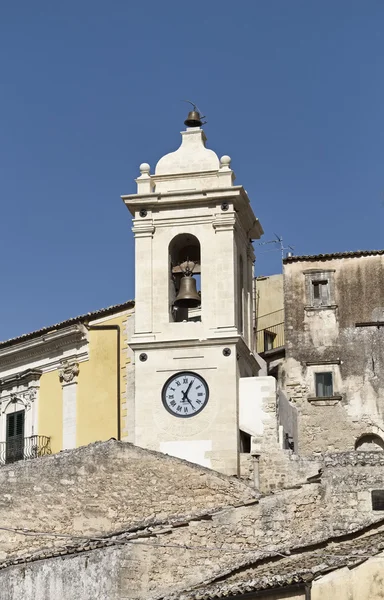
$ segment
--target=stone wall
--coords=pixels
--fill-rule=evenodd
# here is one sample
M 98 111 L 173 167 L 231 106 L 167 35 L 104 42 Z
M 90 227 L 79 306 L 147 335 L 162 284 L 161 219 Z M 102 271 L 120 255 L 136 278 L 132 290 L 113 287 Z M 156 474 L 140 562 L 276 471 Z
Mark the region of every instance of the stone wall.
M 348 533 L 381 520 L 383 514 L 371 510 L 370 491 L 381 487 L 384 453 L 356 452 L 321 456 L 322 477 L 316 477 L 320 464 L 281 453 L 275 469 L 289 484 L 287 472 L 295 472 L 294 482 L 301 478 L 302 484 L 258 498 L 254 490 L 237 480 L 183 461 L 114 441 L 110 441 L 0 469 L 0 523 L 7 523 L 7 531 L 1 530 L 0 587 L 7 600 L 47 600 L 56 597 L 66 600 L 154 600 L 219 577 L 252 562 L 314 544 L 319 544 L 333 536 Z M 279 467 L 279 460 L 292 466 Z M 314 476 L 311 482 L 305 481 L 309 473 Z
M 109 441 L 37 459 L 11 464 L 0 468 L 0 524 L 6 524 L 10 530 L 0 530 L 0 560 L 5 559 L 7 555 L 45 547 L 53 547 L 63 543 L 63 539 L 50 536 L 23 536 L 11 530 L 13 528 L 67 535 L 70 540 L 73 535 L 96 536 L 121 530 L 140 528 L 148 524 L 202 513 L 255 500 L 256 492 L 238 481 L 184 461 L 154 452 L 147 451 L 123 442 Z

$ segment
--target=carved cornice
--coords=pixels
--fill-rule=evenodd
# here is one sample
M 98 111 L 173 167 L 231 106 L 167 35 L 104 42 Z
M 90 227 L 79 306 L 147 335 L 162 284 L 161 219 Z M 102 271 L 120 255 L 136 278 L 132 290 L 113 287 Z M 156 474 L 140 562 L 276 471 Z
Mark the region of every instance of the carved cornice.
M 43 372 L 39 369 L 29 369 L 20 373 L 12 374 L 4 377 L 0 379 L 0 392 L 6 389 L 12 388 L 16 386 L 28 386 L 32 381 L 36 386 Z
M 63 386 L 70 384 L 77 383 L 77 379 L 79 372 L 79 366 L 77 362 L 69 362 L 68 360 L 64 360 L 61 364 L 61 368 L 59 372 L 59 379 Z
M 69 347 L 78 348 L 87 342 L 87 333 L 86 329 L 83 325 L 77 324 L 65 328 L 47 333 L 35 338 L 4 348 L 0 350 L 0 369 L 4 369 L 5 366 L 12 364 L 12 367 L 22 363 L 40 360 L 48 356 L 51 363 L 51 357 L 55 351 L 62 351 Z

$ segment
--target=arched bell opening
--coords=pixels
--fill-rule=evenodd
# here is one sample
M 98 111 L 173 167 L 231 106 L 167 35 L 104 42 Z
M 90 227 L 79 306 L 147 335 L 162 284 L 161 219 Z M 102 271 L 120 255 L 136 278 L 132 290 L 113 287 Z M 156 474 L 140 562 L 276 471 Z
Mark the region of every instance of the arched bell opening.
M 176 322 L 201 320 L 201 264 L 200 241 L 192 234 L 185 233 L 176 235 L 169 244 L 169 271 L 170 287 L 169 294 L 170 320 Z
M 384 451 L 384 442 L 382 438 L 375 434 L 365 434 L 358 439 L 355 444 L 355 450 L 362 451 Z

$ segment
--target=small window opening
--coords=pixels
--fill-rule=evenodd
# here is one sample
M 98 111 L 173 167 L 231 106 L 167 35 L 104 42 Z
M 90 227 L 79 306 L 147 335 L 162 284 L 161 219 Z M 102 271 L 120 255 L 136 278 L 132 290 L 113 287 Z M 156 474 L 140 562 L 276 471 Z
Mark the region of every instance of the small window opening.
M 316 306 L 325 306 L 329 304 L 329 284 L 328 280 L 312 280 L 313 300 L 313 304 Z
M 325 372 L 323 373 L 315 373 L 315 379 L 316 397 L 333 397 L 333 374 L 330 372 Z
M 275 342 L 276 334 L 270 331 L 266 330 L 264 332 L 264 351 L 272 350 L 275 346 Z
M 284 442 L 284 448 L 290 450 L 294 451 L 294 441 L 292 436 L 291 436 L 287 433 L 285 433 Z
M 240 431 L 240 453 L 251 453 L 251 435 L 241 430 Z
M 365 434 L 358 439 L 355 444 L 355 450 L 362 451 L 384 451 L 384 443 L 382 439 L 378 435 L 372 434 Z
M 372 510 L 380 511 L 384 511 L 384 490 L 372 490 L 371 495 L 372 506 Z

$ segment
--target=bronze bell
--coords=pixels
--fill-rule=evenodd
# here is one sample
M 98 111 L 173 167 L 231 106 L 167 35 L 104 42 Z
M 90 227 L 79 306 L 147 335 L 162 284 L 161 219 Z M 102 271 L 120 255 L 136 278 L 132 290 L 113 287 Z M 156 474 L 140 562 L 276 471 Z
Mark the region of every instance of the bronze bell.
M 196 286 L 196 281 L 193 276 L 189 275 L 184 275 L 180 281 L 180 286 L 178 294 L 174 302 L 174 306 L 182 308 L 195 308 L 201 305 L 201 301 L 200 296 L 197 291 Z
M 184 122 L 184 124 L 188 127 L 199 127 L 203 124 L 202 123 L 199 112 L 195 110 L 191 111 L 190 111 L 187 118 Z

